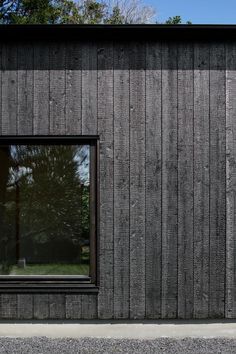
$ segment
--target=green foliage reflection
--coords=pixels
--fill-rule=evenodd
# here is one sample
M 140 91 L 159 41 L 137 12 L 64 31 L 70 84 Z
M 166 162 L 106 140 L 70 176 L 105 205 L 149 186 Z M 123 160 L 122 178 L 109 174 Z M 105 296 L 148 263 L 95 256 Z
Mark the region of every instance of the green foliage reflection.
M 0 255 L 2 262 L 2 273 L 10 273 L 10 267 L 21 259 L 26 259 L 26 264 L 43 263 L 74 263 L 89 262 L 88 257 L 83 256 L 83 249 L 89 246 L 89 146 L 53 145 L 12 145 L 7 148 L 1 148 L 0 159 L 2 170 L 7 170 L 7 182 L 4 186 L 4 181 L 0 180 L 0 198 L 1 205 L 0 216 L 2 220 L 0 244 Z

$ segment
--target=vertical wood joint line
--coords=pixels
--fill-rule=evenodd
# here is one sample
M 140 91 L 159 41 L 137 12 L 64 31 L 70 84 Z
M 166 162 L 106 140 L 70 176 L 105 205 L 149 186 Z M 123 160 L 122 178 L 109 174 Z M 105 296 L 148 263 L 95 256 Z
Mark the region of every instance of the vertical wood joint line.
M 49 98 L 49 110 L 48 114 L 49 113 L 48 121 L 49 127 L 48 125 L 49 129 L 49 134 L 51 134 L 51 106 L 52 108 L 51 101 L 51 50 L 53 49 L 49 48 L 48 51 L 48 55 L 49 59 L 48 64 L 48 77 L 49 83 L 48 81 Z
M 128 64 L 129 82 L 129 125 L 129 317 L 130 319 L 131 309 L 131 301 L 130 297 L 131 291 L 130 287 L 131 281 L 130 283 L 131 276 L 131 272 L 130 268 L 131 264 L 130 249 L 130 244 L 131 244 L 130 240 L 131 234 L 130 235 L 131 227 L 131 220 L 130 222 L 131 215 L 131 211 L 130 213 L 131 207 L 131 195 L 130 191 L 131 187 L 131 165 L 130 161 L 131 135 L 131 122 L 130 105 L 131 101 L 130 98 L 131 94 L 130 83 L 130 51 L 131 50 L 127 49 L 128 59 Z
M 115 260 L 114 253 L 115 249 L 114 245 L 115 241 L 115 217 L 114 213 L 115 209 L 115 183 L 114 184 L 115 178 L 115 131 L 115 121 L 114 102 L 114 76 L 114 43 L 113 40 L 111 45 L 112 51 L 112 69 L 111 67 L 112 73 L 112 96 L 113 94 L 112 100 L 113 108 L 112 106 L 113 122 L 113 276 L 112 274 L 113 282 L 113 295 L 112 293 L 113 299 L 113 304 L 112 302 L 113 312 L 112 317 L 114 318 L 115 307 L 114 306 L 114 301 L 115 287 L 114 289 L 115 283 L 114 279 L 115 269 Z
M 96 130 L 98 134 L 99 128 L 99 123 L 98 125 L 99 117 L 99 102 L 98 104 L 99 98 L 99 60 L 98 49 L 98 45 L 97 43 L 92 45 L 96 46 L 95 47 L 96 55 L 96 81 L 97 85 L 96 94 L 96 108 L 97 112 L 96 113 L 97 117 L 96 122 Z M 99 187 L 100 189 L 100 186 Z
M 162 52 L 163 42 L 161 42 L 160 45 L 160 65 L 160 85 L 161 93 L 160 91 L 161 109 L 161 146 L 160 150 L 161 156 L 161 160 L 160 164 L 161 168 L 160 178 L 161 182 L 161 202 L 160 204 L 161 208 L 160 213 L 161 217 L 160 221 L 161 227 L 160 248 L 161 249 L 160 264 L 161 271 L 160 272 L 160 292 L 159 290 L 160 298 L 160 317 L 162 317 L 162 302 L 163 304 L 162 297 L 162 282 L 163 278 L 162 265 L 162 256 L 163 239 L 162 241 L 163 233 L 163 223 L 162 216 L 163 218 L 162 210 L 163 190 L 163 163 L 163 113 L 163 105 L 162 98 L 163 100 L 162 93 L 162 79 L 163 61 Z
M 145 81 L 144 90 L 144 106 L 145 104 L 144 111 L 144 130 L 145 128 L 144 137 L 144 160 L 145 158 L 144 165 L 144 206 L 145 210 L 144 215 L 144 261 L 145 268 L 144 272 L 145 276 L 144 288 L 145 286 L 144 293 L 144 308 L 145 318 L 146 316 L 146 278 L 147 280 L 146 273 L 146 246 L 146 178 L 146 129 L 146 101 L 147 97 L 146 93 L 147 91 L 146 84 L 146 74 L 147 66 L 146 68 L 147 62 L 146 56 L 147 52 L 147 47 L 146 43 L 143 43 L 144 59 L 144 83 Z
M 227 141 L 226 136 L 227 138 L 227 122 L 226 118 L 227 110 L 227 61 L 226 50 L 226 46 L 224 43 L 224 87 L 225 97 L 224 101 L 225 105 L 225 117 L 224 124 L 225 128 L 224 137 L 225 141 L 224 152 L 225 159 L 224 163 L 225 165 L 224 169 L 225 181 L 224 191 L 225 199 L 225 246 L 225 261 L 224 282 L 224 316 L 226 319 L 226 301 L 227 297 L 226 294 L 227 290 L 226 286 L 227 272 L 227 178 L 226 174 L 227 172 L 227 168 L 226 163 L 227 165 L 227 159 L 226 155 L 227 151 L 226 147 Z
M 32 81 L 33 79 L 32 86 L 32 134 L 35 135 L 35 101 L 34 103 L 35 99 L 34 94 L 35 94 L 34 90 L 35 84 L 35 66 L 34 68 L 35 62 L 35 46 L 36 45 L 32 44 Z
M 209 238 L 208 263 L 208 271 L 209 275 L 208 290 L 208 313 L 207 317 L 209 317 L 210 308 L 209 303 L 210 305 L 211 296 L 210 292 L 211 286 L 210 288 L 211 278 L 211 263 L 210 258 L 211 254 L 210 250 L 211 250 L 211 203 L 211 133 L 210 135 L 211 127 L 211 48 L 210 45 L 208 50 L 209 56 L 209 104 L 209 133 L 208 131 L 209 137 Z
M 82 45 L 83 45 L 80 41 L 80 53 L 79 51 L 80 59 L 80 89 L 80 118 L 80 132 L 82 136 L 83 134 L 83 113 L 82 115 L 83 107 L 83 99 L 82 101 L 83 93 L 83 61 L 83 57 L 82 53 L 83 48 Z M 98 120 L 96 116 L 96 123 L 97 121 Z M 96 268 L 97 270 L 97 267 Z
M 0 44 L 0 135 L 2 135 L 2 44 Z M 0 313 L 1 311 L 1 305 L 0 306 Z M 1 299 L 0 298 L 0 302 L 1 304 Z
M 177 257 L 177 276 L 176 274 L 177 280 L 177 287 L 176 292 L 177 296 L 176 303 L 176 316 L 178 319 L 179 315 L 179 54 L 180 44 L 177 44 L 176 47 L 176 63 L 175 63 L 177 67 L 176 73 L 177 87 L 177 93 L 176 112 L 175 110 L 176 118 L 176 126 L 177 130 L 176 131 L 177 135 L 176 140 L 176 148 L 177 170 L 176 175 L 177 179 L 176 183 L 177 191 L 177 211 L 176 209 L 177 217 L 177 221 L 176 219 L 177 225 L 177 245 L 176 249 Z
M 16 127 L 16 135 L 20 134 L 19 133 L 19 99 L 19 43 L 17 43 L 16 48 L 16 85 L 15 89 L 16 97 L 16 109 L 15 107 L 16 115 L 16 123 L 15 121 Z M 8 54 L 9 56 L 9 52 L 8 50 Z
M 195 90 L 194 83 L 195 85 L 195 77 L 194 73 L 195 69 L 195 47 L 193 43 L 192 48 L 192 105 L 193 109 L 192 116 L 192 131 L 193 135 L 192 142 L 192 154 L 193 159 L 192 172 L 192 181 L 193 195 L 192 200 L 193 204 L 192 219 L 192 233 L 193 237 L 192 242 L 192 256 L 193 254 L 192 263 L 193 270 L 192 279 L 192 292 L 193 290 L 192 299 L 192 317 L 194 318 L 195 311 L 194 307 L 195 303 L 195 281 L 194 283 L 195 275 L 194 267 L 195 259 L 195 251 L 194 253 L 195 245 L 195 230 L 194 226 L 195 212 L 195 143 L 194 145 L 195 139 L 195 108 L 194 104 Z
M 68 134 L 68 130 L 67 111 L 67 55 L 68 51 L 67 48 L 67 44 L 65 41 L 63 45 L 64 47 L 64 81 L 64 125 L 65 123 L 64 130 L 66 136 Z
M 32 319 L 34 319 L 34 301 L 35 303 L 34 295 L 32 295 Z

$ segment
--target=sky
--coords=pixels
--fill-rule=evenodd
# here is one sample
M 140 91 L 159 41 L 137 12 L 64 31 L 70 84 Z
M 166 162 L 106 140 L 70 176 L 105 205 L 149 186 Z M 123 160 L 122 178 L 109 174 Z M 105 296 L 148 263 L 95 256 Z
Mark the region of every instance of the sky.
M 236 0 L 171 0 L 143 0 L 143 3 L 150 5 L 155 8 L 156 12 L 156 20 L 159 22 L 163 22 L 171 16 L 179 15 L 182 17 L 183 23 L 189 20 L 194 24 L 236 24 Z

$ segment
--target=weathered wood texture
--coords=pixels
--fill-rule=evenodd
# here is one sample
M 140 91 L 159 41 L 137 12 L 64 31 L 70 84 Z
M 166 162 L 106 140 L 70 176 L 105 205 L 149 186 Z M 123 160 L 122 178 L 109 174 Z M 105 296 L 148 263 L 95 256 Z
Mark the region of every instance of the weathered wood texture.
M 25 43 L 18 43 L 18 61 L 17 82 L 18 94 L 17 101 L 18 99 L 17 112 L 17 134 L 20 135 L 33 135 L 33 48 L 31 43 L 23 44 Z
M 178 49 L 176 44 L 172 43 L 164 43 L 162 46 L 162 318 L 176 318 L 178 309 L 178 255 L 177 249 L 178 245 L 178 175 L 177 144 L 178 140 L 177 109 L 177 63 Z
M 129 277 L 129 253 L 130 252 L 129 243 L 129 180 L 130 167 L 129 160 L 129 126 L 130 122 L 129 117 L 129 47 L 127 43 L 116 43 L 114 47 L 114 271 L 113 275 L 114 279 L 114 318 L 129 318 L 129 286 L 130 282 Z
M 77 44 L 77 42 L 68 42 L 66 46 L 66 81 L 65 85 L 66 99 L 65 115 L 66 123 L 66 135 L 75 135 L 82 134 L 82 69 L 82 46 Z
M 50 130 L 49 126 L 50 124 L 50 117 L 49 113 L 50 101 L 49 96 L 50 98 L 49 84 L 50 80 L 49 73 L 49 47 L 42 43 L 38 43 L 38 44 L 34 46 L 34 68 L 33 66 L 34 74 L 34 86 L 33 95 L 34 101 L 33 108 L 34 112 L 33 127 L 33 133 L 36 135 L 48 135 Z
M 157 45 L 155 42 L 147 44 L 146 53 L 146 155 L 145 159 L 146 169 L 146 198 L 145 202 L 146 206 L 145 210 L 146 218 L 145 263 L 146 271 L 145 275 L 146 287 L 146 292 L 145 296 L 146 302 L 146 317 L 152 319 L 161 318 L 161 297 L 162 261 L 161 257 L 162 233 L 162 210 L 161 206 L 162 200 L 162 176 L 161 172 L 162 158 L 162 111 L 161 107 L 162 99 L 161 91 L 162 86 L 161 55 L 161 44 Z
M 2 70 L 3 72 L 2 67 L 3 69 L 2 64 L 2 44 L 0 44 L 0 69 L 1 67 L 0 72 L 0 131 L 2 134 Z
M 2 96 L 1 115 L 1 122 L 2 134 L 11 135 L 17 135 L 17 128 L 18 114 L 17 116 L 18 108 L 18 100 L 17 98 L 18 94 L 17 89 L 18 85 L 17 80 L 17 56 L 18 58 L 17 44 L 8 45 L 3 43 L 2 48 L 2 58 L 1 63 L 2 67 L 1 84 L 2 88 L 1 92 Z
M 210 222 L 210 251 L 209 255 L 210 259 L 209 299 L 209 317 L 213 318 L 220 317 L 224 317 L 225 285 L 225 246 L 226 242 L 225 238 L 226 228 L 225 230 L 226 218 L 225 216 L 226 210 L 225 206 L 226 202 L 226 197 L 225 193 L 226 189 L 225 183 L 226 175 L 226 169 L 225 164 L 226 160 L 225 153 L 225 122 L 226 118 L 225 93 L 225 51 L 224 44 L 210 44 L 210 125 L 209 129 L 210 137 Z
M 49 64 L 50 70 L 49 93 L 50 107 L 49 105 L 50 131 L 50 135 L 65 135 L 66 131 L 65 100 L 66 82 L 65 78 L 66 74 L 66 64 L 65 53 L 66 49 L 64 43 L 52 43 L 50 47 L 50 51 L 49 53 L 50 57 Z
M 236 43 L 226 44 L 226 203 L 227 211 L 226 230 L 227 228 L 226 237 L 226 291 L 225 316 L 228 318 L 236 318 L 236 236 L 236 168 L 236 103 L 235 99 L 236 85 Z
M 99 271 L 100 277 L 99 281 L 100 285 L 98 308 L 98 313 L 100 318 L 112 318 L 114 305 L 113 297 L 114 291 L 114 240 L 113 236 L 114 230 L 114 145 L 114 127 L 113 80 L 113 43 L 98 43 L 98 50 L 98 110 L 97 114 L 98 124 L 98 132 L 100 139 L 100 169 L 99 173 L 100 179 L 100 227 Z
M 130 44 L 130 135 L 130 317 L 136 319 L 145 317 L 145 281 L 139 281 L 145 278 L 145 190 L 145 103 L 145 45 L 138 43 Z
M 97 117 L 98 115 L 98 99 L 97 95 L 98 85 L 98 68 L 97 47 L 97 43 L 89 42 L 91 43 L 84 43 L 81 45 L 82 69 L 81 73 L 82 81 L 82 100 L 81 104 L 82 116 L 82 134 L 87 135 L 97 135 L 98 121 Z
M 194 51 L 194 160 L 194 214 L 193 224 L 194 230 L 194 263 L 194 318 L 202 318 L 206 317 L 208 313 L 209 295 L 209 192 L 210 188 L 209 173 L 210 169 L 209 150 L 209 64 L 209 44 L 195 44 Z
M 193 318 L 193 44 L 184 44 L 179 46 L 178 51 L 178 153 L 178 240 L 178 318 Z
M 235 102 L 236 86 L 236 43 L 214 43 L 132 42 L 88 42 L 72 40 L 66 42 L 0 43 L 0 135 L 100 135 L 99 175 L 100 209 L 98 262 L 99 272 L 99 295 L 71 294 L 0 294 L 0 319 L 97 319 L 220 318 L 236 318 L 236 244 L 235 239 L 236 201 L 236 106 Z

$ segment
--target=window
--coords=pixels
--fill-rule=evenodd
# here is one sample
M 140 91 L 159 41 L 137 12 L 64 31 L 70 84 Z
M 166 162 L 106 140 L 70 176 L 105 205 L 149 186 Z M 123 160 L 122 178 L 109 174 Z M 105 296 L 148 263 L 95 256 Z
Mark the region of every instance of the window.
M 25 137 L 5 138 L 1 137 L 0 142 L 0 281 L 0 290 L 7 287 L 11 289 L 22 288 L 26 285 L 36 289 L 41 288 L 47 290 L 49 286 L 54 289 L 58 287 L 66 289 L 78 288 L 86 290 L 95 283 L 96 265 L 96 157 L 97 138 L 90 138 Z

